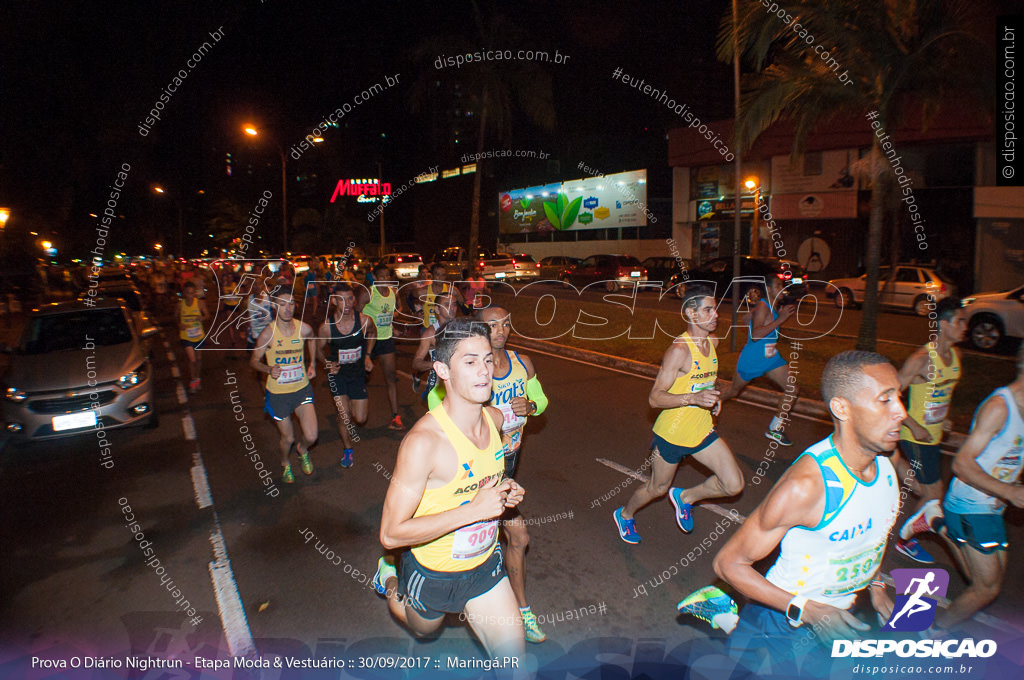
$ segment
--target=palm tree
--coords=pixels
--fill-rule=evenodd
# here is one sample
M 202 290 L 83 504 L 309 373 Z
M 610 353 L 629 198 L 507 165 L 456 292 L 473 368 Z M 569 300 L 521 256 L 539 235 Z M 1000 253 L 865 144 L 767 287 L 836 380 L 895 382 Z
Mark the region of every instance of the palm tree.
M 485 151 L 489 130 L 495 131 L 502 143 L 511 136 L 515 102 L 531 122 L 547 132 L 555 127 L 552 82 L 550 74 L 535 62 L 519 61 L 480 61 L 463 67 L 454 74 L 478 112 L 477 155 Z M 431 65 L 438 54 L 463 54 L 498 48 L 501 43 L 522 45 L 525 41 L 518 38 L 522 31 L 507 16 L 492 13 L 489 19 L 485 19 L 476 0 L 472 0 L 476 38 L 468 41 L 460 34 L 449 38 L 428 38 L 413 51 L 413 57 L 420 63 Z M 474 179 L 468 251 L 470 258 L 475 257 L 479 236 L 481 180 L 487 160 L 479 159 Z M 439 79 L 437 71 L 424 72 L 412 88 L 412 107 L 415 112 L 423 109 L 432 83 Z
M 733 143 L 747 150 L 760 134 L 779 119 L 791 120 L 795 126 L 793 157 L 801 155 L 808 135 L 818 126 L 836 120 L 860 119 L 870 113 L 884 131 L 896 128 L 911 111 L 923 110 L 925 126 L 942 105 L 954 101 L 959 105 L 990 101 L 988 83 L 979 76 L 978 64 L 986 61 L 984 42 L 968 3 L 958 0 L 778 0 L 779 13 L 767 14 L 761 3 L 744 3 L 735 28 L 730 15 L 724 16 L 716 50 L 721 61 L 732 62 L 734 31 L 742 52 L 753 61 L 754 73 L 744 78 L 742 108 Z M 878 272 L 887 198 L 893 204 L 893 170 L 882 156 L 881 140 L 875 135 L 868 167 L 873 184 L 865 261 L 867 274 L 863 315 L 856 348 L 873 351 L 876 341 Z M 823 61 L 813 48 L 820 45 L 831 59 Z M 800 34 L 791 28 L 796 23 L 808 32 Z M 807 44 L 806 35 L 813 36 L 814 43 Z

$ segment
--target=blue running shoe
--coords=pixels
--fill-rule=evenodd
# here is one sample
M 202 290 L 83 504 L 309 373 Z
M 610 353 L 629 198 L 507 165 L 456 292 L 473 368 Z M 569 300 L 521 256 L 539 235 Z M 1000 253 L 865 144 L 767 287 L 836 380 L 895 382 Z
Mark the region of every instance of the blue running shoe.
M 348 468 L 353 465 L 353 461 L 354 449 L 344 449 L 343 453 L 343 457 L 339 464 L 343 468 Z
M 386 584 L 387 580 L 392 577 L 397 577 L 397 571 L 395 566 L 388 562 L 387 557 L 383 556 L 379 558 L 377 570 L 373 578 L 373 585 L 377 593 L 382 596 L 386 596 L 387 591 Z
M 628 520 L 621 518 L 622 506 L 614 511 L 613 517 L 618 529 L 619 534 L 622 540 L 630 544 L 637 544 L 641 541 L 641 537 L 636 530 L 635 525 L 635 520 L 631 519 Z
M 909 540 L 903 541 L 897 541 L 895 545 L 897 551 L 909 558 L 920 563 L 927 564 L 933 564 L 935 561 L 932 555 L 923 548 L 915 538 L 910 538 Z
M 685 533 L 690 533 L 694 525 L 692 514 L 692 505 L 687 503 L 682 503 L 682 494 L 684 490 L 680 488 L 672 487 L 669 492 L 670 499 L 675 509 L 677 523 L 680 529 Z
M 677 604 L 677 608 L 680 613 L 691 615 L 707 622 L 715 629 L 720 628 L 719 622 L 715 618 L 722 614 L 738 615 L 738 606 L 732 598 L 715 586 L 706 586 L 691 594 Z

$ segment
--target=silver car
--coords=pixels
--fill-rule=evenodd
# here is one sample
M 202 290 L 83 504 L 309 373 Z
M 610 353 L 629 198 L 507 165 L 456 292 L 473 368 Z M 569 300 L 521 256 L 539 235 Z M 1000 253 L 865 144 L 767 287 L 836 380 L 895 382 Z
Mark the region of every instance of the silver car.
M 978 349 L 987 351 L 995 349 L 1007 338 L 1024 338 L 1024 285 L 1013 290 L 994 293 L 981 293 L 963 299 L 965 316 L 969 329 L 968 337 L 972 345 Z
M 898 265 L 894 273 L 890 267 L 879 267 L 879 304 L 887 306 L 908 309 L 921 316 L 926 316 L 929 312 L 929 300 L 935 301 L 956 295 L 956 286 L 932 268 L 915 265 Z M 841 308 L 860 305 L 864 302 L 866 274 L 856 278 L 834 279 L 830 281 L 828 296 L 833 297 L 836 305 Z
M 47 439 L 134 425 L 157 426 L 152 369 L 142 337 L 157 333 L 155 326 L 138 333 L 129 314 L 120 300 L 91 299 L 47 304 L 33 310 L 27 319 L 19 345 L 3 349 L 12 357 L 2 381 L 4 397 L 0 410 L 6 431 L 18 439 Z

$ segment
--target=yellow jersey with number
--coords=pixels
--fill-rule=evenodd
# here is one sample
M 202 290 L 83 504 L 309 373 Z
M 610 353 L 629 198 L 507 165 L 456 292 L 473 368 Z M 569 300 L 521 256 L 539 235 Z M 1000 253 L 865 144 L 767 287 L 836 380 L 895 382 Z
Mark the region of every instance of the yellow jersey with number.
M 943 362 L 941 355 L 937 352 L 930 352 L 929 357 L 933 379 L 926 382 L 909 385 L 908 415 L 923 426 L 931 436 L 932 442 L 921 442 L 916 439 L 906 425 L 902 426 L 900 432 L 901 440 L 924 444 L 939 444 L 943 436 L 943 424 L 947 416 L 953 393 L 960 377 L 960 361 L 956 348 L 950 348 L 952 359 L 948 365 Z
M 191 305 L 186 304 L 184 299 L 181 300 L 179 307 L 179 323 L 180 329 L 179 336 L 181 340 L 185 340 L 191 342 L 198 342 L 202 340 L 205 334 L 203 329 L 201 312 L 199 306 L 199 299 L 196 297 Z
M 396 296 L 391 287 L 386 287 L 387 295 L 380 294 L 377 285 L 371 285 L 369 299 L 362 309 L 362 313 L 370 317 L 376 328 L 378 342 L 389 339 L 393 337 L 393 317 L 396 306 Z
M 674 445 L 691 447 L 698 445 L 714 428 L 712 417 L 708 409 L 693 405 L 689 405 L 664 410 L 660 413 L 653 428 L 654 433 Z M 679 394 L 694 393 L 707 389 L 713 389 L 717 378 L 718 362 L 716 350 L 711 340 L 707 338 L 708 354 L 703 354 L 688 333 L 684 332 L 680 337 L 687 345 L 690 351 L 691 363 L 687 372 L 677 376 L 669 390 L 669 394 Z
M 425 490 L 413 517 L 438 514 L 471 502 L 480 488 L 501 477 L 504 471 L 504 449 L 500 435 L 490 416 L 485 413 L 489 435 L 488 446 L 479 450 L 452 421 L 441 404 L 429 411 L 439 424 L 456 452 L 458 461 L 455 477 L 442 487 Z M 490 557 L 497 543 L 497 518 L 467 525 L 427 543 L 411 548 L 412 554 L 420 564 L 431 570 L 445 572 L 458 572 L 470 570 L 482 564 Z
M 291 336 L 286 336 L 282 333 L 278 323 L 274 322 L 271 338 L 265 353 L 266 359 L 269 366 L 281 366 L 281 372 L 277 378 L 268 375 L 266 383 L 266 391 L 276 394 L 286 394 L 296 392 L 309 384 L 305 366 L 304 341 L 301 335 L 301 325 L 297 320 L 293 320 L 294 332 Z

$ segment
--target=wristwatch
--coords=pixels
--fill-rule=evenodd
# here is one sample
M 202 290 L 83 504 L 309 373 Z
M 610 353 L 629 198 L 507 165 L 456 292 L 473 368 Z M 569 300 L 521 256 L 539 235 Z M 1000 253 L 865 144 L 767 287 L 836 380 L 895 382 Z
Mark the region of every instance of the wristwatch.
M 800 595 L 796 595 L 789 602 L 786 609 L 786 617 L 790 625 L 795 628 L 802 626 L 802 617 L 808 598 Z
M 530 405 L 531 409 L 529 413 L 526 415 L 533 415 L 538 409 L 536 402 L 532 400 L 528 400 L 528 404 Z

